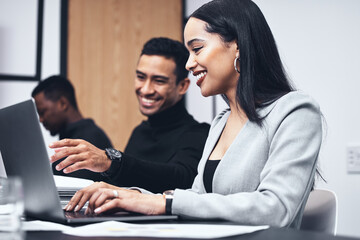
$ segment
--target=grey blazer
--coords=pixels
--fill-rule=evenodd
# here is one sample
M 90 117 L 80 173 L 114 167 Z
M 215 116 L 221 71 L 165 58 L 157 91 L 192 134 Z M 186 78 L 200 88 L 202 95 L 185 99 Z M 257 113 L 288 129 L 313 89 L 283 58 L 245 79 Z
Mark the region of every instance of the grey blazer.
M 203 182 L 203 173 L 205 164 L 217 142 L 225 125 L 230 112 L 229 108 L 218 115 L 213 121 L 198 169 L 198 174 L 190 190 L 175 189 L 172 207 L 172 213 L 185 217 L 210 219 L 215 218 L 233 221 L 241 224 L 252 225 L 267 225 L 281 227 L 291 227 L 298 228 L 300 224 L 304 207 L 313 183 L 317 160 L 322 140 L 322 121 L 319 106 L 312 98 L 301 92 L 295 91 L 285 95 L 270 105 L 259 110 L 260 116 L 264 117 L 262 128 L 252 122 L 248 121 L 238 134 L 220 162 L 214 174 L 213 183 L 213 193 L 206 193 Z

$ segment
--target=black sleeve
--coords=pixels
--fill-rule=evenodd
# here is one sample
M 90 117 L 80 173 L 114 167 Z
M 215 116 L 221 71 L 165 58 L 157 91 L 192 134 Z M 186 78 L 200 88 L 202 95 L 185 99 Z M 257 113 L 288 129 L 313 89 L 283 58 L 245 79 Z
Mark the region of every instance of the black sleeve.
M 202 154 L 208 132 L 209 127 L 206 123 L 201 125 L 191 128 L 179 137 L 176 150 L 173 155 L 167 163 L 162 163 L 143 160 L 134 158 L 127 154 L 124 154 L 121 162 L 113 162 L 108 172 L 111 183 L 118 186 L 128 187 L 134 186 L 143 188 L 156 193 L 161 193 L 166 190 L 178 188 L 187 189 L 185 188 L 190 188 L 197 173 L 197 166 Z
M 83 139 L 89 142 L 95 146 L 101 149 L 109 148 L 112 147 L 112 144 L 110 140 L 106 134 L 100 129 L 95 129 L 97 130 L 88 131 L 83 133 L 79 138 Z

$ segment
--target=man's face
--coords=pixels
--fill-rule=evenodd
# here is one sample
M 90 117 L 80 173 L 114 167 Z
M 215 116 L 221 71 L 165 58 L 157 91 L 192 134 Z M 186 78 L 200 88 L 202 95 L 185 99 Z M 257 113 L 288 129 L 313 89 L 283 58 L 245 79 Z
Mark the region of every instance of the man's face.
M 34 97 L 37 109 L 39 115 L 40 121 L 47 130 L 49 130 L 52 136 L 58 134 L 61 129 L 64 128 L 65 124 L 65 114 L 63 110 L 61 108 L 61 104 L 57 101 L 52 101 L 46 98 L 43 92 L 40 92 Z
M 176 104 L 180 100 L 184 93 L 183 90 L 183 84 L 176 84 L 176 77 L 175 72 L 176 64 L 172 59 L 168 59 L 162 56 L 152 55 L 142 55 L 139 60 L 136 71 L 135 86 L 135 90 L 139 103 L 139 107 L 142 114 L 146 116 L 150 116 L 162 111 Z

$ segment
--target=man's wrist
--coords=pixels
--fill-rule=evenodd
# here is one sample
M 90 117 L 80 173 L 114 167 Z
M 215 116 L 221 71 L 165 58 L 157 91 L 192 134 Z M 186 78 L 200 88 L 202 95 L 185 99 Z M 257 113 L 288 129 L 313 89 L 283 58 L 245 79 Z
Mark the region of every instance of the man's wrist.
M 122 159 L 123 153 L 115 149 L 111 148 L 106 148 L 105 151 L 105 153 L 107 160 L 106 159 L 107 170 L 102 173 L 103 176 L 109 177 L 111 176 L 113 171 L 111 169 L 115 167 L 113 166 L 120 166 Z
M 111 166 L 112 161 L 108 158 L 107 154 L 104 152 L 104 156 L 105 154 L 104 159 L 105 171 L 104 172 L 109 170 Z

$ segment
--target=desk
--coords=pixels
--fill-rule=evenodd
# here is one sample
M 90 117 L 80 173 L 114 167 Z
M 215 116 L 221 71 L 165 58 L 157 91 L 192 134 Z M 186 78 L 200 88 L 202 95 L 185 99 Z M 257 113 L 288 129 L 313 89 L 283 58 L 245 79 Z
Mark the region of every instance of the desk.
M 305 231 L 301 231 L 290 229 L 268 228 L 270 229 L 260 231 L 253 233 L 243 235 L 228 237 L 222 239 L 231 240 L 283 240 L 281 239 L 288 240 L 349 240 L 353 239 L 354 240 L 360 238 L 354 238 L 338 236 L 333 236 L 316 232 Z M 82 240 L 86 239 L 99 240 L 113 239 L 132 240 L 170 240 L 167 238 L 145 238 L 141 237 L 137 238 L 131 237 L 133 238 L 125 237 L 119 238 L 97 237 L 86 237 L 88 238 L 66 235 L 65 235 L 60 232 L 54 232 L 29 232 L 25 233 L 25 240 L 49 240 L 47 239 L 56 240 Z

